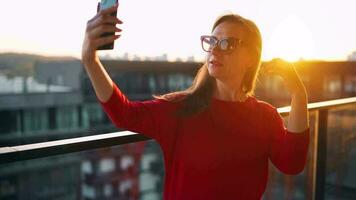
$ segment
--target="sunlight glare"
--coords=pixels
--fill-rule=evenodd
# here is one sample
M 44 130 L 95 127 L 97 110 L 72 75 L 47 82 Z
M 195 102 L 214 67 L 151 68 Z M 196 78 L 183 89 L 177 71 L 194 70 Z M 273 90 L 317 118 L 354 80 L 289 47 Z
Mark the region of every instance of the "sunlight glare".
M 311 31 L 308 28 L 305 24 L 301 19 L 294 15 L 289 15 L 276 27 L 267 43 L 265 50 L 265 58 L 268 60 L 278 57 L 284 59 L 288 61 L 296 61 L 301 59 L 305 60 L 313 58 L 314 45 Z

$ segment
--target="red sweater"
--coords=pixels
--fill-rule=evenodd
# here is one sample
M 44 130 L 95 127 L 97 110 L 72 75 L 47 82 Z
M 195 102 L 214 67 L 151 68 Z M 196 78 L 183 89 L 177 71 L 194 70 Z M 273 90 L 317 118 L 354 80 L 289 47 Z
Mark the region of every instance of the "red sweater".
M 157 141 L 163 151 L 165 172 L 163 200 L 197 200 L 202 199 L 207 200 L 224 199 L 259 200 L 265 191 L 268 175 L 268 159 L 282 172 L 291 176 L 302 172 L 305 166 L 309 141 L 309 128 L 301 133 L 291 133 L 285 128 L 283 120 L 277 111 L 275 107 L 265 102 L 257 100 L 253 95 L 244 102 L 223 101 L 213 98 L 210 108 L 194 116 L 183 118 L 174 117 L 175 110 L 179 108 L 180 104 L 163 100 L 129 101 L 114 83 L 114 92 L 108 101 L 104 102 L 99 101 L 105 111 L 116 126 L 151 137 Z

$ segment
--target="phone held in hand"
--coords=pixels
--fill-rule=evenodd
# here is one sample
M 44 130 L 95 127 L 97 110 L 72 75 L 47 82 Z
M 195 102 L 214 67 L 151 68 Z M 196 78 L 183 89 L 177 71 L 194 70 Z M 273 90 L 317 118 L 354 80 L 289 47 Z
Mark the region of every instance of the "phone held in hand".
M 107 9 L 118 3 L 118 0 L 101 0 L 101 1 L 98 5 L 98 11 L 102 10 Z M 107 44 L 100 46 L 99 46 L 97 50 L 109 50 L 114 48 L 114 42 Z M 107 33 L 103 33 L 100 37 L 103 37 L 113 35 L 116 33 L 114 32 L 105 32 Z M 113 16 L 116 17 L 117 15 L 117 11 L 114 12 L 110 14 Z

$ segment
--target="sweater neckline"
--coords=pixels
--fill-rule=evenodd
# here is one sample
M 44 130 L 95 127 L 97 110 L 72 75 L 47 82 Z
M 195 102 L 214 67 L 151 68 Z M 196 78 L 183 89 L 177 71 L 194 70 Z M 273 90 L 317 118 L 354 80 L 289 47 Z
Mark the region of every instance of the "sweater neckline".
M 239 101 L 231 101 L 218 99 L 214 97 L 212 97 L 212 101 L 216 103 L 228 105 L 243 105 L 248 103 L 255 97 L 251 96 L 249 96 L 245 99 L 246 100 L 241 102 Z

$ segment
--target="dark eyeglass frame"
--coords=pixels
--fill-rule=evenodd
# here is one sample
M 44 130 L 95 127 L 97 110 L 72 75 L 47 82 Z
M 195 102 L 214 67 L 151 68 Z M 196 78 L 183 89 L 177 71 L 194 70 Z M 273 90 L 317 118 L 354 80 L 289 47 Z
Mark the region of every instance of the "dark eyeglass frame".
M 219 49 L 222 52 L 228 53 L 233 51 L 236 47 L 238 45 L 242 45 L 243 41 L 240 39 L 232 37 L 221 38 L 223 39 L 219 40 L 217 37 L 209 35 L 203 35 L 200 37 L 202 49 L 206 52 L 211 52 L 217 45 Z M 214 39 L 216 41 L 212 48 L 210 50 L 206 50 L 204 47 L 204 40 L 207 38 Z M 232 47 L 231 49 L 223 49 L 221 48 L 222 42 L 224 42 L 227 41 L 229 43 L 231 41 L 233 42 Z

